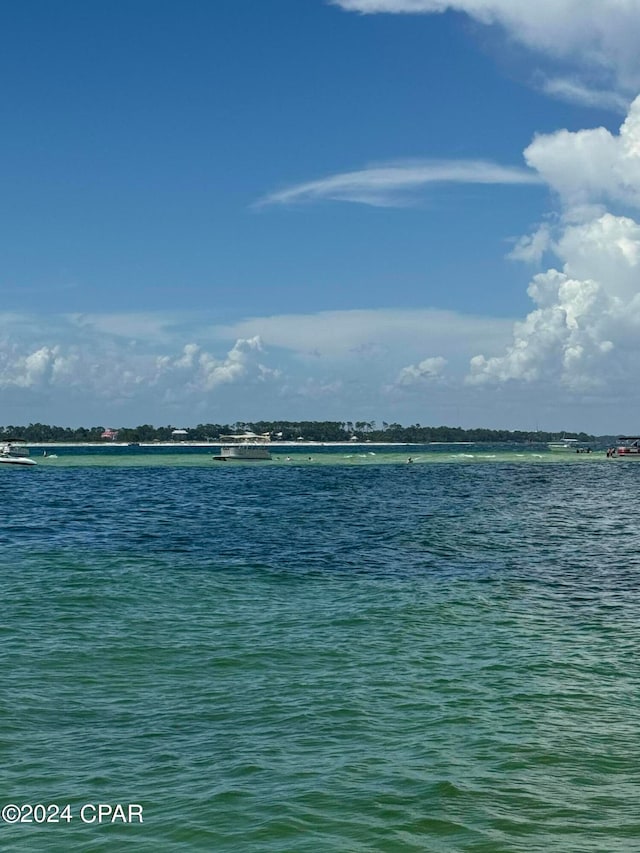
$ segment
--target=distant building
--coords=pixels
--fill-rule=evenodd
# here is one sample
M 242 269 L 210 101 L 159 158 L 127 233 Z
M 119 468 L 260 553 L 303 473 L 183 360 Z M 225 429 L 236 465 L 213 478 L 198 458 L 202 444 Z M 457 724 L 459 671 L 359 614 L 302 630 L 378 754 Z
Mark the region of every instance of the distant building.
M 185 429 L 174 429 L 171 433 L 172 440 L 179 441 L 184 441 L 188 435 L 188 431 Z
M 118 431 L 108 428 L 106 428 L 102 433 L 100 437 L 103 439 L 115 441 L 118 435 Z

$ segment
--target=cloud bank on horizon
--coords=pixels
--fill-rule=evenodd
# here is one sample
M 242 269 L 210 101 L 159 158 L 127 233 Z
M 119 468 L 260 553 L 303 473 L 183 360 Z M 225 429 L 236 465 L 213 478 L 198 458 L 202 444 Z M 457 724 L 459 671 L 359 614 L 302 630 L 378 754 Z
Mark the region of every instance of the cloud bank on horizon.
M 209 421 L 217 403 L 221 412 L 233 407 L 240 411 L 258 404 L 264 417 L 280 418 L 282 406 L 293 413 L 291 419 L 340 419 L 346 406 L 384 397 L 390 405 L 441 380 L 445 363 L 453 364 L 461 376 L 476 344 L 494 349 L 508 345 L 511 322 L 434 310 L 403 311 L 391 309 L 320 312 L 316 314 L 248 318 L 229 325 L 216 325 L 212 318 L 153 314 L 135 315 L 58 315 L 53 328 L 49 319 L 31 315 L 0 314 L 0 392 L 14 403 L 37 399 L 44 404 L 63 394 L 71 412 L 76 405 L 86 412 L 87 397 L 95 401 L 95 417 L 109 422 L 135 400 L 141 411 L 172 413 L 177 420 L 185 410 L 198 413 L 203 421 Z M 425 336 L 443 355 L 424 359 Z M 191 342 L 184 344 L 184 326 L 190 326 Z M 408 358 L 420 362 L 415 366 L 405 364 Z

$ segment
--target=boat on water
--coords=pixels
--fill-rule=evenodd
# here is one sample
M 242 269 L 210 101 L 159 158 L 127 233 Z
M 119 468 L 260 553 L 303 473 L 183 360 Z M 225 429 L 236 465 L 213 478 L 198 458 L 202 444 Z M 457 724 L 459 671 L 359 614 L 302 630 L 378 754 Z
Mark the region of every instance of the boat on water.
M 27 466 L 32 466 L 36 464 L 34 460 L 30 458 L 28 449 L 26 448 L 24 440 L 20 439 L 7 439 L 0 442 L 0 463 Z
M 608 449 L 606 454 L 608 458 L 640 459 L 640 436 L 620 436 L 618 439 L 619 445 Z
M 547 444 L 547 448 L 551 451 L 556 452 L 562 452 L 587 453 L 591 452 L 591 448 L 586 444 L 578 439 L 563 437 L 557 441 L 551 442 Z
M 258 434 L 247 432 L 242 434 L 220 436 L 221 444 L 219 454 L 212 457 L 215 461 L 250 460 L 258 461 L 272 459 L 269 447 L 271 437 L 270 433 Z

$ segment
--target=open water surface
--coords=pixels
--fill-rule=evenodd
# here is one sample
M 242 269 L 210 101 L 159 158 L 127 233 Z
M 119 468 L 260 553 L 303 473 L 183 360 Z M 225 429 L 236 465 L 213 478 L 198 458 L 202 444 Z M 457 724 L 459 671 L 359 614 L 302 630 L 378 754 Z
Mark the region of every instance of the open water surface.
M 267 464 L 214 464 L 206 454 L 91 453 L 67 450 L 28 469 L 0 468 L 2 603 L 0 630 L 0 804 L 70 804 L 71 821 L 0 824 L 0 849 L 12 851 L 219 851 L 223 853 L 504 853 L 626 851 L 640 850 L 640 714 L 639 665 L 640 531 L 636 510 L 640 486 L 640 463 L 458 448 L 405 465 L 407 453 L 302 453 Z M 144 823 L 83 823 L 79 809 L 85 804 L 141 804 Z

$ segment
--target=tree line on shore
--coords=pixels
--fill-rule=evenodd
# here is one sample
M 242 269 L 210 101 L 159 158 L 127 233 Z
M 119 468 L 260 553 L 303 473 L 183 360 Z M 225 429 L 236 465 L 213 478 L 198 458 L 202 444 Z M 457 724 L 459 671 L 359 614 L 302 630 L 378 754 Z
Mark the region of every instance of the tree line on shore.
M 561 437 L 574 438 L 586 442 L 595 441 L 597 437 L 581 432 L 512 431 L 480 428 L 466 429 L 460 427 L 408 425 L 384 422 L 379 426 L 373 421 L 340 422 L 328 421 L 259 421 L 228 424 L 200 424 L 192 428 L 178 429 L 172 425 L 157 427 L 147 424 L 131 428 L 81 427 L 77 428 L 54 426 L 37 423 L 26 426 L 7 426 L 0 428 L 0 438 L 20 438 L 32 443 L 67 442 L 83 442 L 102 444 L 112 441 L 127 443 L 140 443 L 178 441 L 216 442 L 221 436 L 249 432 L 260 434 L 269 433 L 273 440 L 293 441 L 344 442 L 355 438 L 363 441 L 425 444 L 432 442 L 512 442 L 524 444 L 553 441 Z

